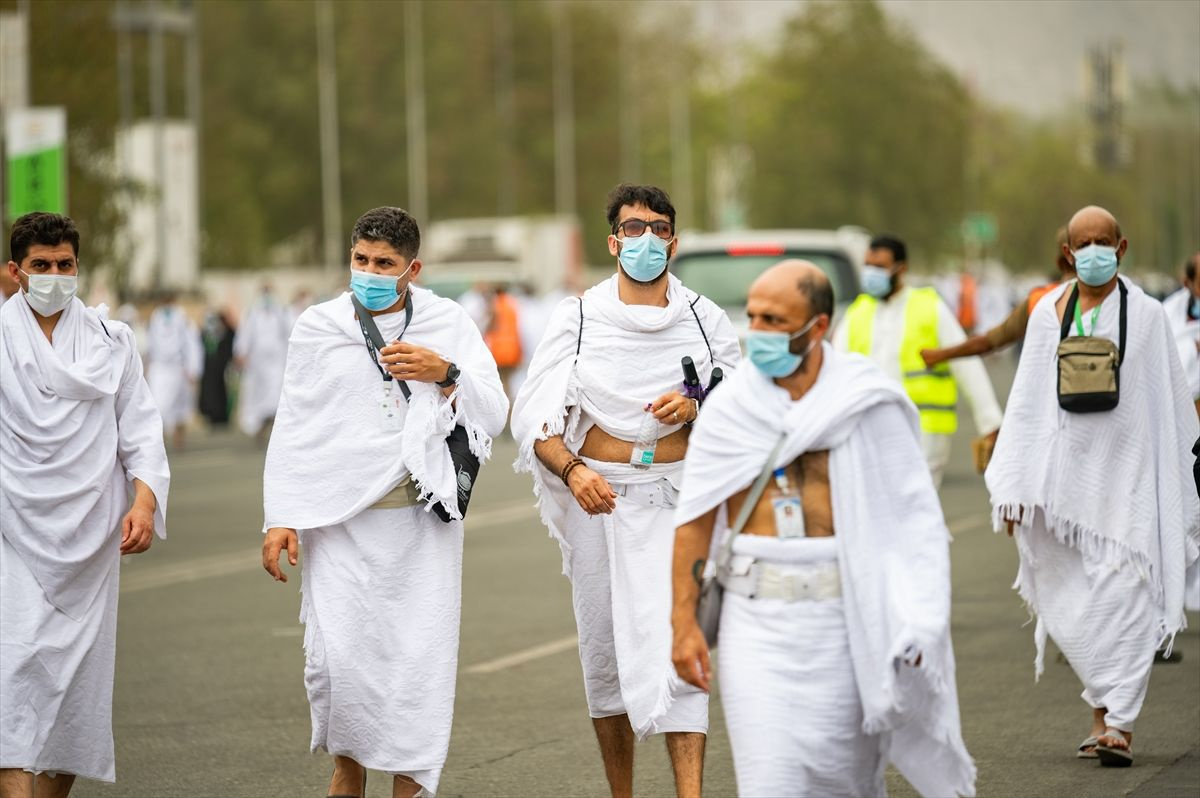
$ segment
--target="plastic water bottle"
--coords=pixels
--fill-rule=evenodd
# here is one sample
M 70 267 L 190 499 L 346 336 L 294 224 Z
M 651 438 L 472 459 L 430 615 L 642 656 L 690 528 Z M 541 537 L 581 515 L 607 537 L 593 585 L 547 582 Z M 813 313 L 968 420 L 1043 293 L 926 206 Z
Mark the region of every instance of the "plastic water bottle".
M 630 464 L 640 470 L 647 470 L 653 462 L 657 444 L 659 423 L 650 410 L 651 405 L 647 404 L 644 409 L 644 415 L 634 441 Z

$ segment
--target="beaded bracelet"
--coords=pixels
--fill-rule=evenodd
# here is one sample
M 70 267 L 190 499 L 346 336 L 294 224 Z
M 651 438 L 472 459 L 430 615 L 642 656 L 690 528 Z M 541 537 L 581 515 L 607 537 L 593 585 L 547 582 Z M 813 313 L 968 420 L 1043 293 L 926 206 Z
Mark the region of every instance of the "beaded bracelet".
M 560 477 L 564 484 L 568 484 L 568 477 L 572 470 L 576 467 L 583 464 L 583 462 L 579 457 L 574 457 L 565 465 L 561 474 Z

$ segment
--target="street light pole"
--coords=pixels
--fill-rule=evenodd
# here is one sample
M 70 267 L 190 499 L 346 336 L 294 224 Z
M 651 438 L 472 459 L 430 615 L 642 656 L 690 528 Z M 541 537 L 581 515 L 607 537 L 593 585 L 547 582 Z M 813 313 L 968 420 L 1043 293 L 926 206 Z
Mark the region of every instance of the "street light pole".
M 409 212 L 422 224 L 428 224 L 429 206 L 427 172 L 426 121 L 423 67 L 422 34 L 422 2 L 408 2 L 404 4 L 407 147 L 407 164 L 409 195 Z
M 333 269 L 342 261 L 341 218 L 340 155 L 337 118 L 338 112 L 336 58 L 336 42 L 332 4 L 330 0 L 320 0 L 315 4 L 316 20 L 318 82 L 318 100 L 323 220 L 323 258 L 325 267 Z
M 572 215 L 575 211 L 576 193 L 574 140 L 573 83 L 571 56 L 570 29 L 566 6 L 561 2 L 556 2 L 552 7 L 553 18 L 552 37 L 555 137 L 555 195 L 556 213 Z

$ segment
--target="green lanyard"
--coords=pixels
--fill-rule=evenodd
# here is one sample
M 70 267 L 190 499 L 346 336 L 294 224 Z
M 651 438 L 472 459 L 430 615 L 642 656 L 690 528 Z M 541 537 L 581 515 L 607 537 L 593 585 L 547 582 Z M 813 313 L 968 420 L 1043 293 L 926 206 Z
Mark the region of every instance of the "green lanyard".
M 1079 303 L 1077 301 L 1074 307 L 1074 319 L 1077 332 L 1079 336 L 1085 336 Z M 1093 336 L 1100 309 L 1099 303 L 1090 313 L 1091 332 Z

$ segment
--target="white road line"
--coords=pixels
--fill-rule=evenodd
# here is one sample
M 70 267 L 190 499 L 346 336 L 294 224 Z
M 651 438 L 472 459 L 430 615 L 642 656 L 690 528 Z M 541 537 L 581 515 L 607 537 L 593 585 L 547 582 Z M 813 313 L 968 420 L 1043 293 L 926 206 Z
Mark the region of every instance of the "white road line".
M 515 652 L 512 654 L 467 667 L 464 672 L 472 674 L 486 674 L 493 673 L 576 648 L 579 640 L 575 634 Z
M 242 551 L 189 559 L 156 567 L 152 570 L 143 570 L 153 567 L 137 564 L 121 576 L 120 590 L 121 594 L 138 592 L 258 569 L 262 567 L 261 547 Z M 536 516 L 535 508 L 530 501 L 526 500 L 468 516 L 466 523 L 472 532 Z
M 990 528 L 990 515 L 972 515 L 957 519 L 948 523 L 948 529 L 952 536 L 977 528 L 986 529 Z

